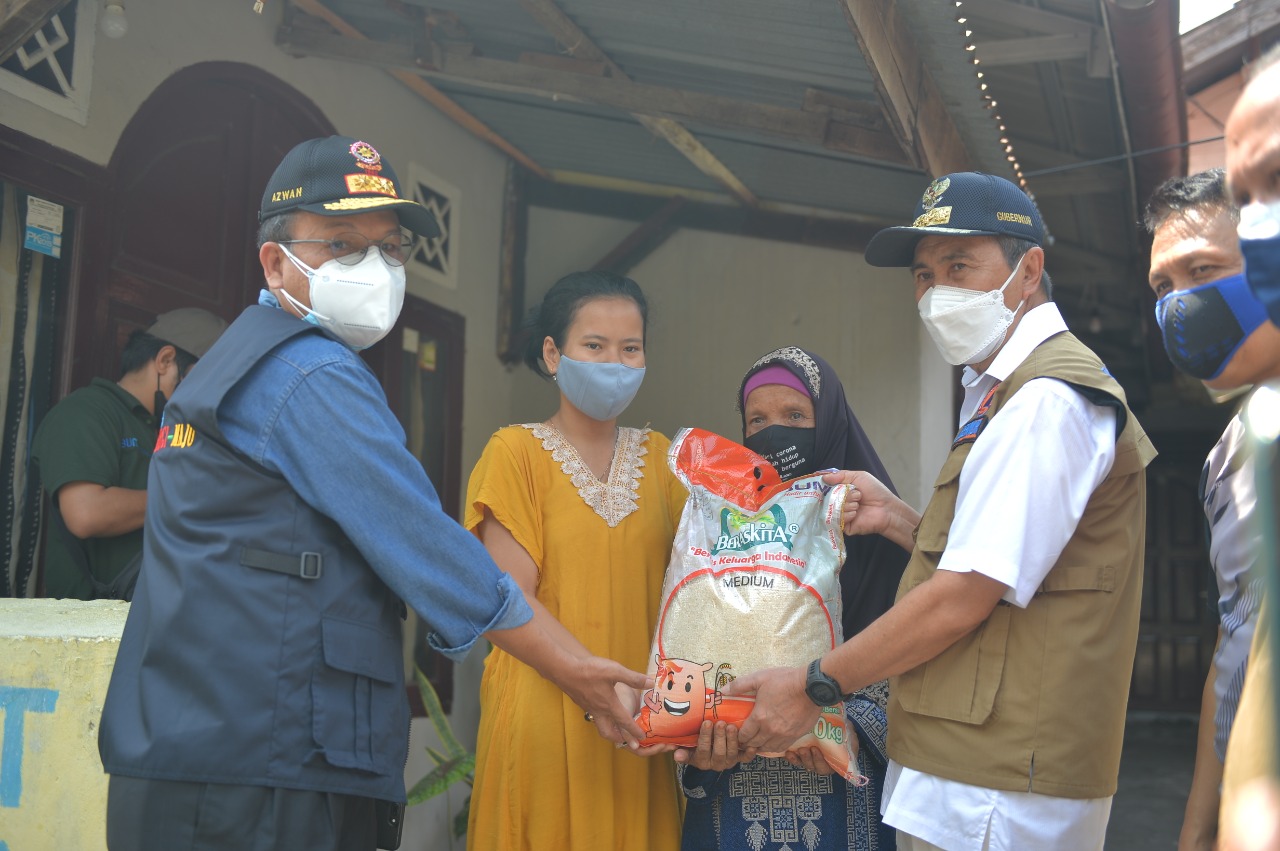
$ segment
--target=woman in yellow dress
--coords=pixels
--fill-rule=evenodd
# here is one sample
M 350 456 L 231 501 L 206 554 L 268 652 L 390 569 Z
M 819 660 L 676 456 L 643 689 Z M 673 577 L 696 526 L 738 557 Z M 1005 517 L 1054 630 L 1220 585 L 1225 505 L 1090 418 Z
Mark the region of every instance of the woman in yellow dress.
M 645 671 L 666 563 L 687 492 L 666 466 L 667 438 L 654 431 L 616 426 L 617 418 L 634 397 L 644 373 L 647 305 L 640 288 L 628 278 L 605 272 L 580 272 L 565 276 L 549 290 L 533 321 L 525 362 L 536 372 L 555 381 L 561 394 L 558 410 L 544 422 L 509 426 L 494 433 L 469 481 L 464 525 L 476 533 L 499 566 L 516 578 L 531 606 L 545 608 L 562 630 L 559 639 L 571 653 L 615 659 L 635 671 Z M 603 738 L 617 735 L 612 722 L 591 718 L 534 670 L 496 647 L 486 661 L 481 687 L 481 713 L 467 846 L 474 851 L 538 851 L 635 849 L 676 851 L 680 840 L 681 803 L 671 759 L 660 748 L 630 753 Z M 625 689 L 624 704 L 636 706 L 635 693 Z

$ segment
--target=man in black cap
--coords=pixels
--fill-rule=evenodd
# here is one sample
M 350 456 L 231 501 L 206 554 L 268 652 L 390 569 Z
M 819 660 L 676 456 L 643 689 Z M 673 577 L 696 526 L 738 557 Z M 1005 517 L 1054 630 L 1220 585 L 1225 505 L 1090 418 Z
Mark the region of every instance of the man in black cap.
M 289 152 L 269 180 L 260 209 L 259 255 L 266 282 L 257 306 L 246 308 L 171 401 L 151 471 L 144 563 L 104 706 L 99 742 L 103 764 L 110 775 L 107 839 L 112 850 L 186 848 L 374 849 L 380 801 L 403 803 L 409 717 L 403 675 L 401 621 L 407 603 L 432 627 L 431 645 L 458 660 L 483 636 L 544 673 L 618 742 L 634 743 L 641 734 L 613 691 L 616 681 L 641 689 L 647 679 L 610 661 L 562 648 L 547 614 L 532 612 L 514 579 L 498 570 L 479 541 L 445 514 L 374 376 L 356 353 L 390 332 L 403 304 L 407 237 L 401 228 L 427 236 L 438 232 L 430 211 L 403 197 L 395 172 L 371 144 L 345 136 L 306 141 Z
M 827 482 L 849 484 L 845 532 L 884 534 L 912 552 L 892 610 L 805 669 L 775 669 L 741 677 L 731 690 L 758 692 L 755 710 L 743 726 L 739 741 L 761 751 L 781 751 L 813 725 L 820 706 L 890 676 L 889 762 L 882 809 L 885 821 L 898 829 L 898 849 L 1085 851 L 1101 849 L 1116 785 L 1127 698 L 1139 620 L 1145 532 L 1145 467 L 1156 454 L 1102 362 L 1070 333 L 1050 296 L 1050 280 L 1043 270 L 1043 228 L 1037 208 L 1012 183 L 990 175 L 958 172 L 933 181 L 918 204 L 913 224 L 879 232 L 864 255 L 871 265 L 910 267 L 920 316 L 946 361 L 963 368 L 964 400 L 956 436 L 923 516 L 862 471 L 831 474 Z
M 32 455 L 51 503 L 52 527 L 47 534 L 44 559 L 44 591 L 48 597 L 89 599 L 117 596 L 113 584 L 124 568 L 141 552 L 147 474 L 164 403 L 194 364 L 207 351 L 226 327 L 226 321 L 200 308 L 180 308 L 161 315 L 149 329 L 132 333 L 121 353 L 121 376 L 115 383 L 99 377 L 56 404 L 42 420 L 34 439 Z

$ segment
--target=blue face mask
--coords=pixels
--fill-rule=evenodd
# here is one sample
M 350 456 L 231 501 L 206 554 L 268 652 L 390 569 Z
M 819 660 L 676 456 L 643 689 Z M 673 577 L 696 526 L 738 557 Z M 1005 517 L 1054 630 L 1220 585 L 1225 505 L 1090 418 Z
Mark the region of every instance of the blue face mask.
M 1250 292 L 1243 273 L 1191 288 L 1172 292 L 1159 299 L 1155 308 L 1156 319 L 1161 329 L 1165 348 L 1172 363 L 1183 372 L 1202 380 L 1210 380 L 1218 377 L 1247 337 L 1268 319 L 1262 303 Z
M 1245 260 L 1245 277 L 1254 294 L 1263 304 L 1272 322 L 1280 326 L 1280 202 L 1268 204 L 1256 203 L 1247 205 L 1242 209 L 1239 230 L 1241 251 Z
M 562 355 L 556 378 L 561 390 L 570 403 L 580 411 L 593 419 L 604 422 L 616 419 L 627 407 L 636 395 L 644 377 L 645 369 L 626 366 L 620 363 L 579 362 Z

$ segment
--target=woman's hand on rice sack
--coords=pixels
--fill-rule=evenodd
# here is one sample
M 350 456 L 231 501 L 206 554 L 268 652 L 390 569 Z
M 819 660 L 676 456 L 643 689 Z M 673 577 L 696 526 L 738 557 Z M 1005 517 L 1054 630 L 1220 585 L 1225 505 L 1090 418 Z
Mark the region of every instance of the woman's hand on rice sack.
M 847 492 L 842 511 L 843 532 L 847 535 L 880 534 L 909 551 L 914 547 L 911 532 L 919 522 L 920 515 L 871 474 L 864 471 L 840 470 L 823 476 L 824 483 L 831 485 L 846 485 Z
M 677 763 L 687 764 L 702 770 L 725 771 L 735 765 L 755 758 L 754 749 L 740 749 L 738 741 L 738 731 L 736 727 L 723 721 L 714 722 L 707 720 L 702 723 L 696 748 L 692 750 L 682 748 L 676 750 L 674 758 Z
M 755 703 L 750 714 L 743 723 L 738 735 L 739 747 L 749 747 L 760 753 L 784 753 L 801 737 L 813 728 L 820 711 L 805 693 L 805 669 L 800 667 L 781 668 L 776 666 L 743 675 L 727 685 L 723 691 L 727 694 L 738 695 L 755 694 Z
M 638 741 L 643 734 L 614 686 L 621 685 L 631 689 L 642 688 L 647 682 L 646 675 L 635 672 L 612 660 L 594 656 L 576 659 L 567 674 L 556 682 L 572 701 L 584 708 L 584 718 L 595 725 L 601 736 L 613 742 L 625 744 L 638 753 Z

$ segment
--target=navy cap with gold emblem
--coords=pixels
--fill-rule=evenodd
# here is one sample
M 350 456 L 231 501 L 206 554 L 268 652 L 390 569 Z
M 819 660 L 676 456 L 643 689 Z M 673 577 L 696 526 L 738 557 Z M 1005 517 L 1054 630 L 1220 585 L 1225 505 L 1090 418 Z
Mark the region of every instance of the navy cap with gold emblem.
M 393 169 L 371 144 L 351 137 L 333 136 L 312 139 L 299 144 L 287 153 L 270 178 L 261 202 L 259 221 L 281 213 L 297 210 L 328 216 L 367 212 L 386 209 L 396 213 L 402 225 L 414 233 L 428 237 L 438 236 L 440 232 L 435 218 L 429 209 L 403 196 L 401 186 Z
M 1011 236 L 1043 246 L 1045 235 L 1043 223 L 1035 204 L 1013 183 L 997 176 L 973 172 L 952 173 L 933 181 L 926 190 L 916 207 L 912 225 L 885 229 L 875 234 L 868 244 L 864 256 L 869 265 L 884 267 L 908 267 L 913 263 L 916 244 L 925 236 Z

